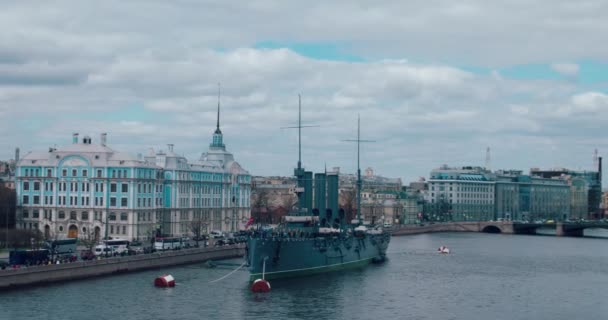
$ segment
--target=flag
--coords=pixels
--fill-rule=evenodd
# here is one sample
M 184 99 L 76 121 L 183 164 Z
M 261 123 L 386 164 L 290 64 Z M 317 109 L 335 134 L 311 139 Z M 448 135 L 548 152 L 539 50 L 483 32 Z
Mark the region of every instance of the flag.
M 253 225 L 254 220 L 253 216 L 252 218 L 251 216 L 245 226 L 245 228 L 249 227 L 252 223 Z

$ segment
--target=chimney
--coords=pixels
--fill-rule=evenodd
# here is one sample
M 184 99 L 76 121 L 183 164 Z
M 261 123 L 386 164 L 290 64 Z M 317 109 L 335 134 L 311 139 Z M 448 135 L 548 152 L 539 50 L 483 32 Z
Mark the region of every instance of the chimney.
M 77 144 L 78 142 L 78 138 L 79 134 L 77 133 L 73 133 L 73 144 Z
M 20 154 L 20 150 L 21 149 L 17 148 L 15 150 L 15 163 L 18 163 L 19 161 Z
M 173 152 L 173 148 L 174 144 L 168 144 L 167 147 L 168 145 L 168 150 L 171 152 Z
M 101 133 L 100 136 L 100 142 L 102 146 L 106 146 L 107 137 L 107 133 Z

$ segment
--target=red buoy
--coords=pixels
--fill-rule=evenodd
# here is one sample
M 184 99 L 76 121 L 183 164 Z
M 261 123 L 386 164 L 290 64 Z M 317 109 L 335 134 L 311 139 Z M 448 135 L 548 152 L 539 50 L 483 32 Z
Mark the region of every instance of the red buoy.
M 175 285 L 175 279 L 170 275 L 162 275 L 164 276 L 157 277 L 154 282 L 154 285 L 157 287 L 174 287 Z
M 271 289 L 270 283 L 267 281 L 263 279 L 258 279 L 254 281 L 251 287 L 251 290 L 254 292 L 258 292 L 265 293 L 270 291 Z

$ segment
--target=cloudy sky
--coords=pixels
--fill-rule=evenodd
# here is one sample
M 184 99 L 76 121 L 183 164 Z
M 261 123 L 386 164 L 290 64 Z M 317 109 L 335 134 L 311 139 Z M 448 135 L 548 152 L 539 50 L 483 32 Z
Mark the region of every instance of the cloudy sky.
M 355 138 L 357 117 L 360 113 L 362 138 L 377 141 L 362 146 L 361 167 L 373 167 L 377 174 L 412 181 L 442 164 L 485 166 L 485 148 L 491 147 L 491 169 L 567 168 L 591 170 L 594 149 L 607 156 L 608 84 L 608 2 L 600 0 L 464 1 L 263 1 L 162 1 L 27 1 L 3 2 L 0 12 L 0 127 L 0 159 L 13 158 L 15 146 L 26 152 L 71 143 L 71 132 L 91 135 L 96 143 L 100 132 L 107 132 L 109 145 L 114 149 L 136 153 L 175 144 L 175 151 L 193 159 L 208 148 L 214 130 L 218 81 L 222 87 L 222 128 L 225 142 L 240 163 L 254 175 L 290 175 L 297 160 L 297 131 L 280 128 L 297 124 L 298 94 L 302 94 L 303 124 L 320 125 L 303 130 L 303 161 L 307 169 L 322 170 L 325 165 L 349 172 L 356 170 L 356 147 L 342 140 Z

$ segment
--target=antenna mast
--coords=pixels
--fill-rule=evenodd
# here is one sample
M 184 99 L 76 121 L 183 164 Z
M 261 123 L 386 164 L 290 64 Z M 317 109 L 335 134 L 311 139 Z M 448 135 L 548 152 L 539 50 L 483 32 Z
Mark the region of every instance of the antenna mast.
M 343 140 L 349 142 L 357 142 L 357 217 L 358 225 L 362 225 L 361 216 L 361 191 L 362 185 L 360 165 L 360 142 L 376 142 L 372 140 L 364 140 L 360 139 L 360 114 L 358 116 L 357 139 Z
M 597 169 L 599 165 L 598 151 L 597 148 L 594 151 L 593 160 L 593 164 L 594 170 L 598 170 Z
M 486 155 L 485 166 L 486 169 L 491 171 L 491 162 L 490 147 L 487 147 L 486 151 Z

